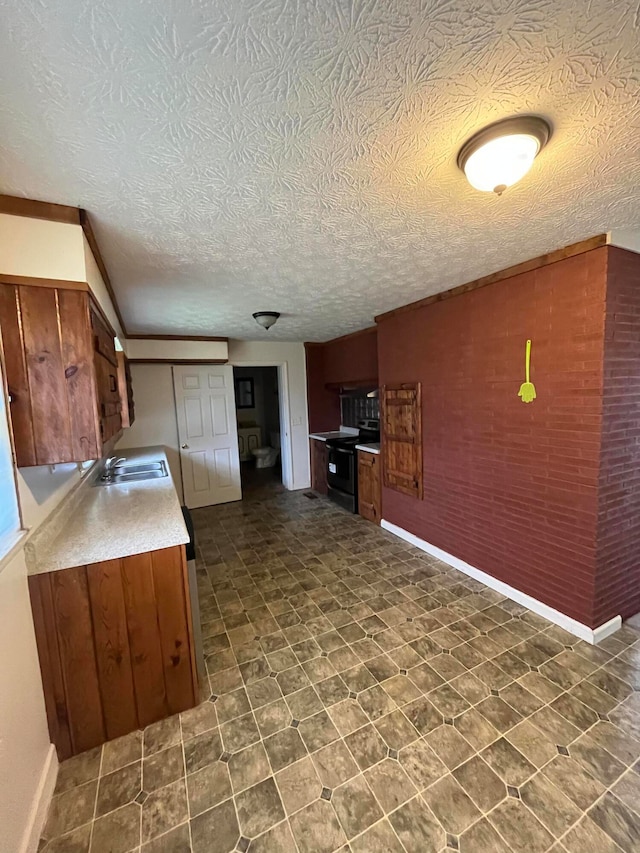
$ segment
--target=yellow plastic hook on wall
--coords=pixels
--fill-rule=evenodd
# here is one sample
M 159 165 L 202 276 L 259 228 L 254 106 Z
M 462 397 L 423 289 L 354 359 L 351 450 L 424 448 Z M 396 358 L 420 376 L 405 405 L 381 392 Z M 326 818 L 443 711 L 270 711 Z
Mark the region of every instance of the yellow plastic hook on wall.
M 525 381 L 521 386 L 518 395 L 524 403 L 531 403 L 536 397 L 536 390 L 534 385 L 530 380 L 530 366 L 531 344 L 531 340 L 527 340 L 526 345 L 526 351 L 525 368 L 526 376 Z

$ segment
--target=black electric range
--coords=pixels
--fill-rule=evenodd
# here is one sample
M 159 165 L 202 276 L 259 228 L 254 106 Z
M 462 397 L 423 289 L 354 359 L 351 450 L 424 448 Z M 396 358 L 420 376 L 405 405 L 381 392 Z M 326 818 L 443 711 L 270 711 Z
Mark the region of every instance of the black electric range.
M 359 434 L 326 440 L 326 444 L 328 452 L 328 466 L 327 477 L 329 498 L 355 514 L 358 510 L 358 486 L 356 445 L 367 443 L 375 443 L 380 441 L 380 427 L 378 419 L 365 419 L 358 422 Z

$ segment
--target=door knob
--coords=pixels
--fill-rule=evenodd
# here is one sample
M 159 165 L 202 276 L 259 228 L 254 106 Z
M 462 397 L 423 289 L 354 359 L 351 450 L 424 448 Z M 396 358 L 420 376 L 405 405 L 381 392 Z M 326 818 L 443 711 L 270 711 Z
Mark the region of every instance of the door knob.
M 188 448 L 188 444 L 184 443 L 186 444 L 181 444 L 181 448 L 183 449 L 187 449 Z

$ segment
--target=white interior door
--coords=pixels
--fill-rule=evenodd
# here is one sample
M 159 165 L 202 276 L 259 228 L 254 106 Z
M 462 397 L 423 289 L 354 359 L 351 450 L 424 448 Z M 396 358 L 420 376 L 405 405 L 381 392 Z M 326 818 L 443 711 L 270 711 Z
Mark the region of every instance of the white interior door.
M 242 496 L 233 375 L 233 368 L 228 365 L 174 365 L 173 370 L 179 440 L 185 505 L 192 508 L 239 500 Z

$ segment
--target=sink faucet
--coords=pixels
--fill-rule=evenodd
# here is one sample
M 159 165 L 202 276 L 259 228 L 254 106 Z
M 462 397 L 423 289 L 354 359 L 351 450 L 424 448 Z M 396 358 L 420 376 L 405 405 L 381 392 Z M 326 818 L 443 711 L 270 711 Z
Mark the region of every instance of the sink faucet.
M 110 456 L 105 460 L 101 479 L 106 480 L 111 480 L 113 477 L 115 472 L 114 470 L 116 466 L 126 461 L 125 457 Z

